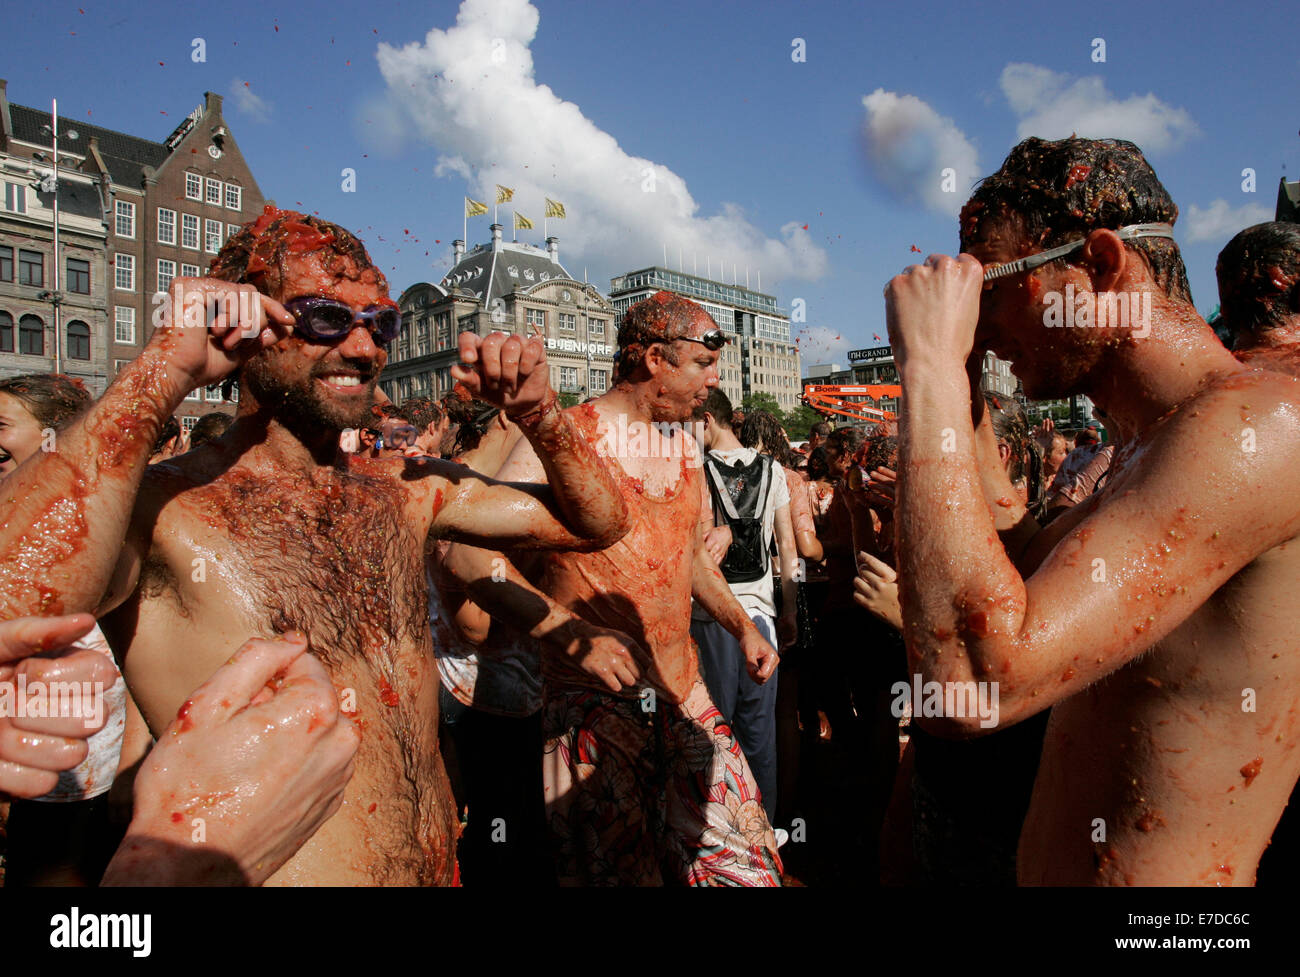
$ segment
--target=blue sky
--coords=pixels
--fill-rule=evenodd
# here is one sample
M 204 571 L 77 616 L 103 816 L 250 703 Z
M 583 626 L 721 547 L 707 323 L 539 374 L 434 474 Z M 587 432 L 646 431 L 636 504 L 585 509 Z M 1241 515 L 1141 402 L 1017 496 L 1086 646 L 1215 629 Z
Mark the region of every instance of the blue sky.
M 809 321 L 795 325 L 807 363 L 834 359 L 885 334 L 880 289 L 890 276 L 925 253 L 956 249 L 956 212 L 972 180 L 993 171 L 1022 135 L 1121 135 L 1139 142 L 1181 209 L 1178 229 L 1198 309 L 1214 308 L 1214 256 L 1237 229 L 1272 216 L 1278 177 L 1300 178 L 1300 58 L 1293 49 L 1294 19 L 1285 5 L 1081 4 L 1056 17 L 1045 4 L 653 3 L 645 4 L 496 0 L 392 5 L 282 4 L 273 1 L 213 5 L 124 3 L 28 5 L 8 10 L 1 71 L 13 102 L 44 107 L 58 96 L 62 115 L 160 140 L 211 90 L 224 94 L 227 122 L 267 196 L 335 220 L 361 233 L 397 292 L 415 281 L 441 279 L 462 226 L 462 196 L 482 198 L 496 182 L 518 188 L 517 207 L 538 225 L 520 238 L 540 244 L 544 193 L 567 204 L 570 219 L 550 223 L 568 270 L 607 289 L 609 276 L 683 254 L 686 270 L 734 266 L 787 307 L 803 298 Z M 470 220 L 470 245 L 488 238 L 487 219 Z M 957 171 L 957 192 L 941 192 L 943 168 Z M 1255 169 L 1257 193 L 1242 192 L 1242 169 Z M 344 167 L 356 170 L 356 192 L 342 191 Z M 192 60 L 193 38 L 204 38 L 206 62 Z M 1094 37 L 1105 41 L 1105 62 L 1095 62 Z M 803 38 L 806 60 L 792 60 L 796 38 Z

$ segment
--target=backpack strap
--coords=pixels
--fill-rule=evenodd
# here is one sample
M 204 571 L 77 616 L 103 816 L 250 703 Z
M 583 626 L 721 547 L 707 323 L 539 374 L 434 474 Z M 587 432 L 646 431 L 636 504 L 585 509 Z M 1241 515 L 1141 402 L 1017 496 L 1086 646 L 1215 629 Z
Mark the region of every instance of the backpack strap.
M 749 517 L 742 517 L 738 512 L 717 468 L 717 460 L 710 454 L 705 463 L 710 476 L 710 490 L 715 499 L 715 504 L 721 504 L 729 523 L 742 518 L 761 518 L 766 502 L 775 462 L 767 456 L 760 454 L 756 456 L 761 470 L 759 494 L 755 514 Z

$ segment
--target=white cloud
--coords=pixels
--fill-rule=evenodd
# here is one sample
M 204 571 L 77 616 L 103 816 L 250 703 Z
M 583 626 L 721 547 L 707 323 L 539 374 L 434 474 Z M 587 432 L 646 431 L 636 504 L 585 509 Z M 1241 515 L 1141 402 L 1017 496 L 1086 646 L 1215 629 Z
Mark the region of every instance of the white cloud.
M 947 215 L 956 216 L 977 176 L 977 154 L 973 145 L 951 119 L 939 115 L 929 104 L 913 95 L 901 95 L 881 88 L 862 98 L 866 113 L 863 128 L 868 158 L 875 174 L 887 187 L 908 199 L 919 200 L 928 208 Z M 944 169 L 955 170 L 955 177 L 945 185 Z
M 551 224 L 551 231 L 562 238 L 562 255 L 576 252 L 617 272 L 660 260 L 666 244 L 671 259 L 681 248 L 688 262 L 697 253 L 702 267 L 706 256 L 767 272 L 768 281 L 784 276 L 803 279 L 819 278 L 827 268 L 827 257 L 798 221 L 784 224 L 779 239 L 767 236 L 736 205 L 724 204 L 719 213 L 702 216 L 683 179 L 662 163 L 627 154 L 612 135 L 601 130 L 576 106 L 535 80 L 530 45 L 538 31 L 539 13 L 527 0 L 463 0 L 453 28 L 430 30 L 424 41 L 399 48 L 380 43 L 376 58 L 405 125 L 443 151 L 435 173 L 472 174 L 468 194 L 491 203 L 494 183 L 516 188 L 514 204 L 541 229 L 545 195 L 566 205 L 568 219 Z
M 1035 136 L 1046 139 L 1066 138 L 1073 133 L 1081 137 L 1126 139 L 1135 143 L 1146 153 L 1156 153 L 1176 148 L 1200 133 L 1197 124 L 1185 110 L 1168 105 L 1151 93 L 1120 99 L 1112 95 L 1100 77 L 1077 78 L 1032 64 L 1010 63 L 1004 69 L 1000 78 L 1001 89 L 1019 120 L 1017 132 L 1019 139 Z
M 249 117 L 252 121 L 260 123 L 269 121 L 271 112 L 271 104 L 252 91 L 248 82 L 237 77 L 232 80 L 230 88 L 234 102 L 241 113 Z
M 1225 199 L 1217 199 L 1204 209 L 1192 204 L 1182 216 L 1180 227 L 1186 230 L 1188 242 L 1216 241 L 1222 246 L 1238 232 L 1256 224 L 1272 220 L 1274 213 L 1273 209 L 1258 203 L 1244 204 L 1233 209 Z

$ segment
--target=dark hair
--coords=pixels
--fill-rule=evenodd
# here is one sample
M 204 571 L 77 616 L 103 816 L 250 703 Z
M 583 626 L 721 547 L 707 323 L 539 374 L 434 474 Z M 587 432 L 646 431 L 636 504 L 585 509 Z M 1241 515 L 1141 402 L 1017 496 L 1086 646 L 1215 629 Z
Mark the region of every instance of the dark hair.
M 733 429 L 733 407 L 729 398 L 719 387 L 715 387 L 710 392 L 704 404 L 694 410 L 693 418 L 701 421 L 706 413 L 711 415 L 717 424 L 729 430 Z
M 810 481 L 825 480 L 830 478 L 828 453 L 825 446 L 821 445 L 814 449 L 809 455 L 806 468 L 806 472 Z
M 218 410 L 201 416 L 190 431 L 190 449 L 220 437 L 227 431 L 233 422 L 233 417 Z
M 899 445 L 898 437 L 891 435 L 879 435 L 869 438 L 864 446 L 863 465 L 869 472 L 881 467 L 893 469 L 898 469 Z
M 823 438 L 828 437 L 833 429 L 828 421 L 819 421 L 811 426 L 809 431 L 810 435 L 816 434 Z
M 1235 346 L 1249 333 L 1266 331 L 1284 324 L 1288 318 L 1300 312 L 1300 224 L 1285 222 L 1267 222 L 1245 229 L 1233 237 L 1219 254 L 1216 265 L 1221 311 Z
M 405 400 L 398 410 L 397 415 L 419 429 L 420 433 L 424 434 L 430 425 L 437 425 L 441 422 L 446 413 L 436 400 L 425 397 L 413 397 Z
M 858 428 L 850 426 L 843 426 L 833 431 L 828 437 L 825 446 L 828 456 L 832 454 L 838 457 L 854 454 L 861 446 L 865 438 L 864 432 Z
M 476 448 L 500 412 L 498 408 L 484 401 L 460 396 L 453 392 L 444 397 L 441 404 L 451 422 L 440 451 L 445 456 L 456 456 Z
M 643 362 L 649 347 L 657 343 L 663 344 L 663 356 L 672 365 L 678 364 L 678 354 L 672 345 L 673 341 L 689 334 L 693 322 L 700 317 L 707 319 L 711 328 L 715 324 L 701 306 L 679 295 L 661 290 L 648 298 L 631 306 L 624 315 L 618 331 L 615 381 L 630 378 Z
M 151 454 L 157 454 L 164 450 L 169 442 L 181 434 L 181 426 L 176 417 L 172 416 L 163 425 L 153 446 Z
M 1043 484 L 1043 460 L 1041 448 L 1034 437 L 1024 408 L 1018 400 L 985 391 L 983 393 L 996 439 L 1007 444 L 1010 456 L 1007 474 L 1013 484 L 1024 482 L 1027 489 L 1028 504 L 1032 509 L 1041 500 L 1046 488 Z
M 1014 147 L 998 171 L 982 180 L 960 213 L 960 241 L 963 252 L 980 238 L 980 224 L 1011 221 L 1036 250 L 1044 250 L 1084 237 L 1097 228 L 1116 230 L 1125 225 L 1177 221 L 1178 209 L 1137 146 L 1125 140 L 1069 138 L 1050 142 L 1032 136 Z M 1156 283 L 1171 297 L 1191 304 L 1191 292 L 1178 246 L 1170 238 L 1144 238 L 1124 243 L 1145 257 Z
M 763 451 L 784 467 L 795 469 L 799 460 L 794 457 L 785 432 L 777 418 L 768 411 L 760 410 L 753 410 L 747 413 L 739 433 L 739 440 L 743 446 L 757 448 L 761 442 Z
M 13 377 L 0 381 L 0 393 L 8 394 L 18 400 L 43 428 L 59 429 L 68 423 L 89 406 L 93 399 L 80 380 L 61 374 L 27 374 Z

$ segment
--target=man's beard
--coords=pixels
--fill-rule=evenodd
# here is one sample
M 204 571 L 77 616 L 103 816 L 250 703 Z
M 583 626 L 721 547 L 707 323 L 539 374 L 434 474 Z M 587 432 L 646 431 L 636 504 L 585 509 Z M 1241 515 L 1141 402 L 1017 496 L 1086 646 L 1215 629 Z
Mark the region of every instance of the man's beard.
M 332 369 L 314 370 L 304 381 L 287 386 L 278 378 L 265 369 L 263 363 L 253 360 L 245 366 L 243 380 L 260 405 L 268 409 L 287 426 L 310 432 L 325 430 L 341 431 L 345 429 L 368 427 L 375 419 L 372 412 L 377 375 L 364 384 L 368 394 L 364 397 L 349 397 L 346 402 L 332 401 L 325 396 L 317 380 Z

